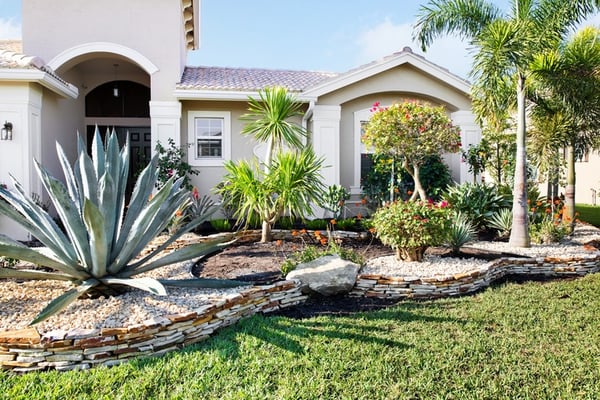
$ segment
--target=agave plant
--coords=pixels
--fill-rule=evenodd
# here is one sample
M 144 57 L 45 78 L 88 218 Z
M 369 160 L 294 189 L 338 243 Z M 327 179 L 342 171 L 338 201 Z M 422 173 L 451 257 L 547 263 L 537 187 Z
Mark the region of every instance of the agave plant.
M 191 279 L 187 280 L 161 280 L 134 276 L 160 267 L 208 254 L 227 244 L 224 239 L 186 246 L 160 258 L 156 256 L 171 243 L 206 220 L 212 212 L 204 213 L 182 227 L 160 246 L 145 256 L 137 258 L 148 243 L 165 229 L 176 212 L 189 199 L 189 192 L 182 187 L 182 179 L 171 179 L 152 197 L 152 193 L 158 174 L 156 158 L 141 172 L 135 185 L 129 205 L 125 207 L 125 194 L 129 165 L 129 148 L 128 143 L 120 150 L 115 132 L 109 135 L 105 146 L 97 130 L 92 145 L 92 156 L 87 155 L 82 139 L 78 138 L 78 158 L 71 168 L 61 146 L 57 143 L 57 152 L 65 177 L 66 185 L 50 175 L 48 171 L 36 161 L 36 169 L 64 228 L 64 233 L 48 213 L 27 196 L 22 186 L 12 177 L 16 191 L 0 188 L 0 195 L 6 202 L 0 201 L 0 211 L 21 225 L 46 246 L 50 252 L 28 247 L 4 235 L 0 235 L 0 254 L 51 268 L 52 272 L 0 268 L 0 278 L 35 279 L 48 279 L 71 281 L 74 287 L 52 301 L 36 316 L 31 325 L 38 323 L 60 311 L 82 295 L 114 295 L 127 286 L 144 290 L 159 295 L 166 295 L 165 286 L 227 287 L 245 284 L 237 281 Z

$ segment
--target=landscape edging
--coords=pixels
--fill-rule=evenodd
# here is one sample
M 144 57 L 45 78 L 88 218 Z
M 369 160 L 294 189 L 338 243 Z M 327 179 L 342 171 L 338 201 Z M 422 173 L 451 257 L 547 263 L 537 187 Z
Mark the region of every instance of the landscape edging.
M 411 298 L 416 299 L 434 299 L 465 294 L 477 291 L 506 276 L 532 276 L 550 278 L 582 276 L 600 271 L 600 254 L 596 253 L 595 255 L 563 258 L 557 257 L 521 258 L 503 258 L 493 261 L 478 269 L 454 275 L 440 275 L 429 277 L 397 277 L 385 275 L 369 274 L 359 274 L 355 286 L 349 295 L 391 299 Z

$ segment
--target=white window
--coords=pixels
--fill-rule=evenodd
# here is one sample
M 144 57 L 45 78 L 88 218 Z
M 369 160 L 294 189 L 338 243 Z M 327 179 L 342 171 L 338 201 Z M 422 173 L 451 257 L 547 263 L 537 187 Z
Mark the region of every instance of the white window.
M 229 112 L 209 111 L 193 111 L 188 113 L 188 136 L 192 145 L 189 150 L 188 154 L 189 164 L 193 166 L 221 166 L 223 162 L 230 159 L 231 155 L 231 124 Z

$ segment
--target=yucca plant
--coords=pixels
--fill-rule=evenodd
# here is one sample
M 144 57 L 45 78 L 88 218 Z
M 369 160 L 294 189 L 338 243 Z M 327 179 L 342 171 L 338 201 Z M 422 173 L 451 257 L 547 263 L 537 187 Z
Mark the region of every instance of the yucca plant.
M 498 235 L 500 239 L 506 239 L 509 237 L 512 226 L 512 210 L 508 208 L 503 208 L 494 213 L 488 221 L 488 225 L 492 228 L 498 230 Z
M 189 192 L 182 187 L 182 179 L 169 179 L 153 197 L 152 192 L 158 176 L 156 157 L 141 173 L 134 187 L 129 205 L 125 207 L 125 194 L 129 165 L 129 148 L 128 143 L 120 150 L 115 132 L 110 134 L 104 145 L 97 129 L 92 144 L 92 156 L 87 155 L 82 139 L 78 137 L 78 159 L 71 168 L 61 146 L 57 143 L 57 152 L 65 177 L 66 185 L 50 175 L 48 171 L 36 161 L 36 169 L 64 228 L 64 233 L 48 213 L 27 196 L 22 186 L 13 178 L 15 192 L 0 187 L 0 195 L 6 202 L 0 201 L 0 211 L 21 225 L 47 247 L 51 254 L 28 247 L 4 235 L 0 235 L 0 254 L 54 269 L 52 272 L 0 268 L 0 278 L 33 279 L 48 279 L 71 281 L 74 287 L 49 303 L 30 324 L 36 324 L 59 312 L 82 295 L 115 295 L 127 286 L 144 290 L 159 295 L 166 295 L 165 286 L 229 287 L 241 285 L 241 282 L 197 279 L 183 280 L 158 280 L 148 277 L 134 278 L 134 276 L 160 267 L 208 254 L 227 244 L 224 239 L 186 246 L 162 257 L 157 257 L 169 244 L 207 219 L 210 213 L 199 216 L 183 226 L 159 247 L 141 258 L 137 258 L 148 243 L 165 229 L 177 211 L 189 197 Z
M 454 221 L 449 230 L 448 236 L 448 243 L 452 250 L 452 254 L 458 254 L 462 246 L 469 242 L 474 241 L 477 237 L 477 233 L 475 228 L 466 215 L 460 212 L 455 212 Z

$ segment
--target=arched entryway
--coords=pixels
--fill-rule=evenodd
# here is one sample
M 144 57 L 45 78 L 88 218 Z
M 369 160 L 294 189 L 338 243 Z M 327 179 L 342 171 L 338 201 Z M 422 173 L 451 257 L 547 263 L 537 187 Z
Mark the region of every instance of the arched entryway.
M 121 145 L 125 145 L 127 135 L 129 135 L 130 151 L 130 166 L 127 192 L 131 193 L 134 181 L 137 176 L 150 160 L 152 154 L 149 104 L 150 100 L 150 88 L 137 82 L 125 80 L 113 80 L 100 85 L 88 93 L 85 98 L 85 109 L 87 140 L 88 149 L 90 149 L 96 125 L 104 139 L 107 131 L 115 129 Z

